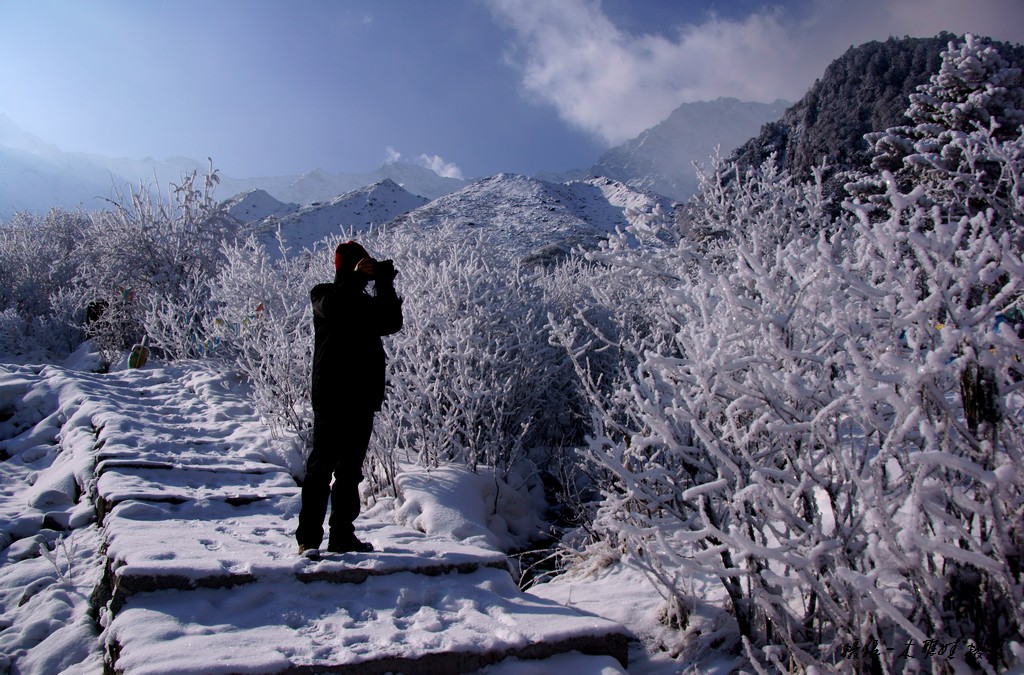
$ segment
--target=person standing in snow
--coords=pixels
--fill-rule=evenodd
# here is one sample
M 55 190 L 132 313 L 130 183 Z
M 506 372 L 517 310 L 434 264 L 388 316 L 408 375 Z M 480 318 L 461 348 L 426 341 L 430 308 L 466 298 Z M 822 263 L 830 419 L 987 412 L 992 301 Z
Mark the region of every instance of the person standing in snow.
M 319 549 L 324 537 L 323 524 L 330 496 L 328 552 L 364 552 L 373 550 L 371 545 L 356 538 L 353 524 L 360 511 L 358 486 L 363 478 L 362 468 L 371 434 L 374 416 L 380 409 L 385 395 L 385 354 L 380 337 L 398 332 L 403 327 L 402 299 L 397 296 L 393 282 L 397 274 L 391 260 L 377 261 L 358 243 L 351 241 L 338 245 L 335 253 L 336 276 L 333 283 L 318 284 L 310 291 L 314 328 L 314 349 L 312 369 L 313 445 L 306 464 L 306 475 L 301 494 L 301 507 L 296 535 L 300 553 Z M 366 291 L 369 281 L 374 281 L 374 295 Z

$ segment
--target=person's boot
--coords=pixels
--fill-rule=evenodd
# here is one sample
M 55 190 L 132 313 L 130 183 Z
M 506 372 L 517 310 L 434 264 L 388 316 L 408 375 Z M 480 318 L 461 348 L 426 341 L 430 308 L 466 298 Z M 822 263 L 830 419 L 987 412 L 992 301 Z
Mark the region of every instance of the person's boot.
M 320 550 L 318 547 L 301 545 L 301 543 L 298 548 L 299 555 L 311 560 L 320 560 Z
M 336 540 L 331 538 L 327 550 L 333 553 L 346 553 L 351 552 L 364 553 L 374 551 L 372 544 L 359 540 L 354 534 Z

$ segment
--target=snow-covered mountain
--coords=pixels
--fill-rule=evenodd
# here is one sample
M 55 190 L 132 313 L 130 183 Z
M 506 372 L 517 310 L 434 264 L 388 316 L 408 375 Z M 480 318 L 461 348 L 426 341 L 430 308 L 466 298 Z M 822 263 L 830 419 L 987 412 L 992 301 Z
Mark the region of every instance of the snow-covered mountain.
M 169 183 L 180 181 L 182 175 L 197 171 L 204 174 L 210 163 L 179 157 L 164 160 L 116 158 L 80 153 L 68 153 L 23 130 L 5 115 L 0 114 L 0 220 L 6 220 L 19 211 L 45 212 L 54 207 L 91 210 L 104 208 L 104 199 L 110 199 L 128 186 L 153 185 L 165 191 Z M 332 173 L 318 169 L 299 175 L 253 178 L 240 178 L 221 174 L 217 194 L 221 196 L 238 195 L 260 189 L 279 202 L 301 205 L 328 201 L 351 191 L 389 179 L 411 193 L 431 199 L 463 188 L 468 181 L 442 177 L 430 169 L 394 161 L 367 173 Z
M 672 221 L 681 205 L 665 197 L 629 186 L 621 182 L 602 177 L 564 183 L 555 183 L 516 174 L 503 173 L 476 182 L 457 192 L 440 198 L 395 219 L 390 227 L 416 227 L 430 229 L 447 222 L 466 229 L 467 233 L 478 232 L 497 249 L 513 258 L 528 259 L 557 255 L 578 244 L 592 245 L 600 238 L 642 217 L 655 215 Z
M 623 144 L 606 151 L 591 168 L 558 174 L 537 174 L 541 178 L 561 181 L 592 176 L 604 176 L 678 200 L 685 200 L 697 191 L 697 179 L 693 163 L 706 164 L 719 146 L 723 157 L 758 133 L 762 125 L 780 118 L 788 104 L 780 99 L 770 104 L 739 101 L 733 98 L 720 98 L 714 101 L 686 103 L 674 110 L 667 119 Z
M 725 154 L 757 134 L 763 124 L 780 118 L 785 104 L 779 100 L 773 104 L 745 103 L 730 98 L 682 105 L 660 124 L 602 155 L 590 168 L 556 174 L 539 173 L 536 177 L 552 183 L 580 180 L 590 176 L 606 176 L 620 182 L 680 200 L 688 198 L 697 188 L 693 162 L 705 162 L 718 145 Z M 8 118 L 0 114 L 0 219 L 6 219 L 19 210 L 43 212 L 53 207 L 94 209 L 103 207 L 103 201 L 129 185 L 149 184 L 164 188 L 192 171 L 205 172 L 209 163 L 186 158 L 171 158 L 167 160 L 114 158 L 78 153 L 67 153 L 21 130 Z M 434 200 L 469 186 L 469 181 L 441 176 L 426 167 L 392 161 L 368 173 L 333 173 L 318 168 L 302 174 L 243 178 L 221 174 L 217 195 L 230 196 L 261 190 L 279 203 L 301 205 L 323 202 L 388 179 L 412 194 Z
M 24 150 L 0 147 L 0 219 L 6 220 L 19 211 L 45 212 L 52 207 L 63 207 L 67 209 L 82 207 L 88 209 L 99 208 L 102 203 L 98 197 L 111 195 L 111 184 L 108 176 L 105 186 L 102 172 L 92 170 L 85 173 L 75 173 Z
M 239 178 L 222 176 L 219 191 L 230 195 L 260 188 L 281 201 L 306 205 L 316 202 L 325 202 L 345 193 L 386 180 L 392 181 L 410 193 L 432 199 L 455 191 L 465 186 L 468 181 L 444 177 L 427 168 L 399 162 L 390 162 L 369 173 L 332 173 L 318 168 L 300 175 L 292 175 L 250 178 Z
M 286 246 L 296 252 L 308 247 L 330 235 L 364 231 L 373 226 L 385 223 L 428 202 L 426 198 L 412 194 L 390 179 L 386 178 L 378 182 L 343 194 L 323 203 L 317 202 L 300 208 L 294 204 L 284 204 L 261 190 L 250 191 L 228 201 L 228 211 L 248 226 L 272 253 L 278 250 L 277 239 L 278 228 Z
M 622 145 L 607 151 L 592 168 L 594 174 L 606 176 L 678 199 L 685 199 L 695 193 L 697 188 L 696 172 L 692 163 L 706 164 L 719 146 L 724 156 L 757 133 L 762 124 L 780 118 L 788 104 L 780 99 L 770 104 L 744 102 L 731 98 L 720 98 L 711 102 L 698 102 L 681 105 L 664 121 Z
M 0 114 L 0 218 L 7 219 L 17 211 L 31 211 L 44 212 L 56 206 L 72 209 L 80 207 L 88 209 L 101 208 L 101 197 L 111 197 L 115 184 L 109 172 L 100 164 L 89 161 L 81 155 L 66 153 L 17 127 L 7 116 Z
M 230 216 L 243 223 L 254 223 L 272 216 L 283 216 L 301 209 L 298 204 L 281 202 L 262 189 L 254 189 L 238 194 L 222 203 Z
M 105 208 L 104 200 L 115 197 L 117 192 L 141 184 L 156 185 L 165 191 L 169 183 L 180 181 L 182 175 L 194 171 L 205 172 L 209 164 L 186 158 L 177 157 L 159 161 L 149 158 L 138 160 L 65 152 L 18 127 L 9 117 L 0 113 L 0 219 L 6 219 L 18 211 L 45 212 L 54 207 L 91 210 Z

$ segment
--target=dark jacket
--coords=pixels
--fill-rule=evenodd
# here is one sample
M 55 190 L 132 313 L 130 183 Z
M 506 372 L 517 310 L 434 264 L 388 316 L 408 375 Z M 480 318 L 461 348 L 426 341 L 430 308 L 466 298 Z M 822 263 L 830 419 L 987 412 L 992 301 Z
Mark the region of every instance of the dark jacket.
M 357 406 L 379 411 L 385 395 L 385 353 L 380 337 L 398 332 L 403 327 L 402 300 L 398 298 L 392 284 L 377 283 L 374 296 L 367 292 L 365 278 L 353 272 L 337 273 L 334 283 L 318 284 L 309 292 L 313 309 L 314 347 L 312 370 L 312 402 L 315 409 L 322 406 Z

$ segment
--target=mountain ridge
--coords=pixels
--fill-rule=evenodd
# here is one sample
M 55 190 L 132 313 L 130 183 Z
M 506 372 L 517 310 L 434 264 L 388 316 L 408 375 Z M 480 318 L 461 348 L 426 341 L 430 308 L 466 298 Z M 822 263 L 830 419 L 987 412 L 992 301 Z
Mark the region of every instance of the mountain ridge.
M 670 222 L 676 219 L 683 205 L 666 197 L 605 177 L 596 177 L 585 180 L 556 183 L 515 173 L 502 173 L 476 181 L 457 192 L 446 195 L 399 216 L 387 224 L 389 228 L 414 227 L 427 230 L 449 224 L 466 229 L 467 234 L 477 232 L 510 259 L 531 262 L 540 262 L 563 255 L 577 245 L 594 246 L 603 237 L 642 219 L 660 218 Z
M 763 125 L 780 117 L 789 103 L 781 99 L 768 103 L 746 102 L 733 98 L 721 97 L 715 100 L 685 103 L 677 107 L 666 119 L 622 144 L 606 150 L 589 168 L 557 172 L 538 172 L 535 177 L 552 182 L 564 182 L 598 176 L 605 176 L 634 187 L 658 193 L 679 201 L 684 201 L 697 192 L 697 174 L 693 164 L 706 164 L 720 147 L 724 156 L 758 133 Z
M 118 158 L 66 152 L 18 128 L 9 118 L 0 113 L 0 219 L 8 218 L 20 210 L 44 212 L 53 207 L 94 209 L 104 207 L 103 200 L 112 198 L 127 186 L 152 185 L 162 190 L 190 172 L 206 173 L 209 163 L 178 156 L 162 160 Z M 559 173 L 538 172 L 534 177 L 551 182 L 566 182 L 601 175 L 678 200 L 688 198 L 697 188 L 692 161 L 705 162 L 718 145 L 734 145 L 755 134 L 764 118 L 775 116 L 774 104 L 744 103 L 731 98 L 682 105 L 663 122 L 623 145 L 607 150 L 591 167 Z M 317 167 L 304 173 L 244 178 L 220 174 L 219 194 L 233 197 L 259 189 L 283 204 L 291 203 L 301 206 L 327 202 L 340 195 L 389 179 L 410 193 L 432 200 L 462 189 L 473 181 L 444 177 L 422 166 L 391 161 L 367 173 L 333 173 Z M 709 120 L 717 120 L 717 128 L 709 127 Z M 680 133 L 696 127 L 697 133 Z
M 443 177 L 424 167 L 398 162 L 389 162 L 367 173 L 334 173 L 318 168 L 299 174 L 246 178 L 239 178 L 222 176 L 220 188 L 231 195 L 253 189 L 262 189 L 281 201 L 307 205 L 317 202 L 324 202 L 351 191 L 389 179 L 410 193 L 431 199 L 450 193 L 462 188 L 469 182 L 461 179 Z
M 462 228 L 468 236 L 482 236 L 511 260 L 540 262 L 565 255 L 576 245 L 593 246 L 604 236 L 640 220 L 662 219 L 670 222 L 678 218 L 683 206 L 668 198 L 603 177 L 565 183 L 553 183 L 515 173 L 502 173 L 472 182 L 460 190 L 432 200 L 410 193 L 389 178 L 341 195 L 329 201 L 302 206 L 283 203 L 258 188 L 223 202 L 228 213 L 242 224 L 241 234 L 255 236 L 275 258 L 279 253 L 278 234 L 289 251 L 311 250 L 328 236 L 356 236 L 376 227 L 417 228 L 425 232 L 449 224 Z
M 252 234 L 272 253 L 279 251 L 278 232 L 284 245 L 291 250 L 312 249 L 316 243 L 329 236 L 363 232 L 375 226 L 383 224 L 429 202 L 426 198 L 409 192 L 388 177 L 373 184 L 352 190 L 325 202 L 317 202 L 304 206 L 282 203 L 264 191 L 257 189 L 247 192 L 238 199 L 233 198 L 225 202 L 229 214 L 246 223 L 242 232 Z M 255 216 L 246 222 L 245 214 Z

